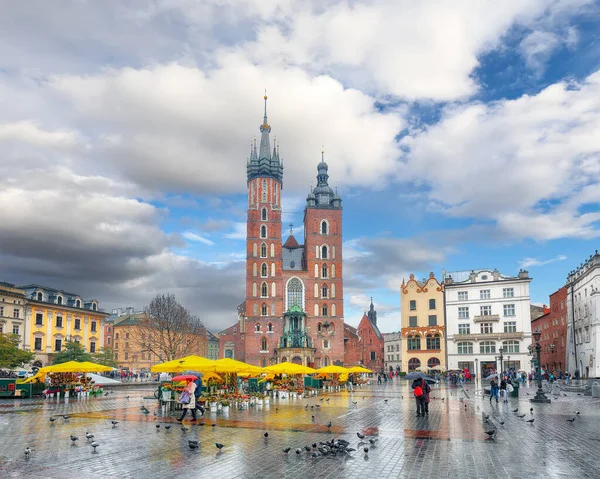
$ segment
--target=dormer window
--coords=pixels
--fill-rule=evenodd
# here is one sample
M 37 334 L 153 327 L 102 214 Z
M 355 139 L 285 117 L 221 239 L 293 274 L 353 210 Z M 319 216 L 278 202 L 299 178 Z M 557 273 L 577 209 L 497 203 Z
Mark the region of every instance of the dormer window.
M 75 301 L 75 306 L 76 308 L 80 308 L 81 306 L 81 302 L 79 299 Z
M 92 309 L 93 311 L 97 311 L 97 305 L 96 303 L 92 303 Z
M 63 303 L 63 298 L 60 296 L 58 296 L 57 299 L 57 303 L 58 305 L 62 305 Z
M 43 301 L 43 293 L 39 292 L 37 294 L 37 301 Z

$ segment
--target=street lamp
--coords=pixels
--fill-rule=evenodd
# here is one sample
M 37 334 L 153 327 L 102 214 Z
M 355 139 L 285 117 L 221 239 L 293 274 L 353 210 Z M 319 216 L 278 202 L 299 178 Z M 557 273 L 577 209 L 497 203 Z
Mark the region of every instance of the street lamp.
M 535 348 L 537 355 L 537 361 L 536 368 L 538 384 L 538 389 L 535 397 L 530 400 L 531 402 L 542 403 L 550 403 L 551 401 L 545 395 L 542 388 L 541 367 L 541 351 L 542 347 L 540 343 L 541 333 L 538 329 L 537 331 L 533 332 L 532 334 L 536 342 Z
M 507 358 L 507 368 L 509 371 L 511 366 L 510 359 L 510 355 L 508 355 Z
M 478 362 L 478 358 L 475 358 L 475 370 L 476 380 L 479 380 L 479 375 Z

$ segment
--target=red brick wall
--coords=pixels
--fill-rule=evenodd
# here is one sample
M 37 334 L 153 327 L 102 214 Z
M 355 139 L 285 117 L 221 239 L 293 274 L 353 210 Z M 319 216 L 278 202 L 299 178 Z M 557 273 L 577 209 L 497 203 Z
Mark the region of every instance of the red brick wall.
M 104 342 L 103 347 L 108 348 L 114 349 L 113 341 L 114 343 L 113 334 L 113 323 L 109 323 L 104 325 Z M 109 340 L 110 337 L 110 342 Z
M 364 314 L 357 329 L 357 333 L 359 338 L 359 342 L 358 346 L 360 359 L 365 367 L 374 371 L 375 372 L 379 372 L 384 366 L 384 343 L 383 338 L 379 339 L 372 326 L 366 314 Z M 371 360 L 371 352 L 375 352 L 375 360 Z
M 361 356 L 361 349 L 358 335 L 355 331 L 354 328 L 350 329 L 350 327 L 346 326 L 345 337 L 345 347 L 344 366 L 355 366 L 360 364 Z
M 567 287 L 563 287 L 550 295 L 550 302 L 549 313 L 537 319 L 532 321 L 532 331 L 540 330 L 542 334 L 540 339 L 540 343 L 542 347 L 541 354 L 541 362 L 542 368 L 547 368 L 550 372 L 555 371 L 559 371 L 565 372 L 568 321 L 567 306 Z M 554 349 L 551 348 L 550 344 L 554 344 Z

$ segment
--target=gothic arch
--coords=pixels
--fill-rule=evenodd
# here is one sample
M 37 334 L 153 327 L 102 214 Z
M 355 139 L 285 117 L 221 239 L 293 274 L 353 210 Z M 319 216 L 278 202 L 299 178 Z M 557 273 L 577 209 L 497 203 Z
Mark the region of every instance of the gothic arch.
M 303 283 L 301 279 L 296 276 L 289 279 L 286 283 L 285 295 L 286 303 L 286 311 L 290 310 L 291 307 L 295 304 L 299 307 L 304 311 L 305 309 L 305 288 Z

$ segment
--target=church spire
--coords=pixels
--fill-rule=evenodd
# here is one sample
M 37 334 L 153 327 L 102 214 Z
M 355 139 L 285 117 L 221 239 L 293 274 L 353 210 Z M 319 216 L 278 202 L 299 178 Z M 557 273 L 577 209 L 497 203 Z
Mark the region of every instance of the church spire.
M 260 127 L 261 137 L 258 149 L 256 143 L 256 138 L 254 144 L 254 148 L 247 166 L 247 178 L 249 183 L 253 178 L 262 177 L 270 177 L 275 179 L 282 183 L 283 177 L 283 166 L 279 156 L 279 150 L 275 141 L 273 151 L 270 147 L 270 139 L 269 135 L 271 131 L 271 127 L 268 123 L 267 112 L 267 95 L 265 90 L 264 101 L 264 112 L 263 121 Z
M 261 138 L 259 156 L 259 160 L 264 159 L 270 160 L 271 156 L 269 134 L 271 132 L 271 128 L 268 124 L 267 117 L 267 98 L 266 91 L 265 89 L 264 102 L 264 114 L 263 123 L 260 127 L 261 134 Z

